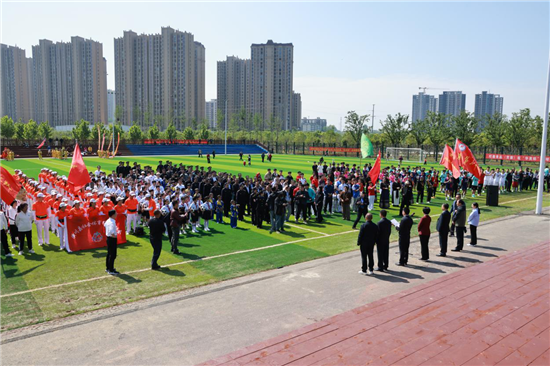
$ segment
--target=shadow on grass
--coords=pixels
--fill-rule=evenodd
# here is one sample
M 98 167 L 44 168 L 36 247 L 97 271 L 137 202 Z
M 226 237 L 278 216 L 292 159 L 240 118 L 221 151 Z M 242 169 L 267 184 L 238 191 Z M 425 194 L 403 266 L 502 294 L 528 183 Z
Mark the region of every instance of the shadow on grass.
M 3 268 L 3 272 L 6 278 L 12 278 L 24 276 L 29 273 L 40 267 L 44 265 L 46 263 L 42 263 L 34 267 L 28 269 L 22 272 L 18 273 L 18 269 L 16 268 L 5 270 Z
M 35 254 L 26 253 L 24 256 L 25 259 L 35 261 L 44 261 L 45 257 L 45 255 L 34 253 Z
M 133 284 L 142 282 L 142 280 L 140 279 L 138 279 L 130 275 L 126 274 L 121 274 L 117 276 L 116 277 L 124 281 L 128 284 Z
M 163 267 L 160 269 L 156 271 L 158 272 L 167 275 L 179 277 L 184 277 L 186 276 L 185 273 L 179 270 L 171 269 L 167 267 Z
M 172 254 L 177 257 L 181 257 L 188 260 L 201 260 L 206 257 L 204 256 L 198 256 L 198 255 L 181 252 L 178 254 Z

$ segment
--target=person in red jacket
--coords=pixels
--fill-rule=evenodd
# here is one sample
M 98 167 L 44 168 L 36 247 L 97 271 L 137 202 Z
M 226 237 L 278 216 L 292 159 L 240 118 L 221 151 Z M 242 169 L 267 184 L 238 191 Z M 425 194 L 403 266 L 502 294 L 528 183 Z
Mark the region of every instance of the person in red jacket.
M 430 207 L 424 207 L 423 210 L 424 216 L 420 220 L 418 224 L 418 231 L 420 240 L 421 248 L 421 257 L 420 259 L 425 261 L 429 260 L 429 246 L 430 230 L 431 218 L 429 215 L 430 211 Z

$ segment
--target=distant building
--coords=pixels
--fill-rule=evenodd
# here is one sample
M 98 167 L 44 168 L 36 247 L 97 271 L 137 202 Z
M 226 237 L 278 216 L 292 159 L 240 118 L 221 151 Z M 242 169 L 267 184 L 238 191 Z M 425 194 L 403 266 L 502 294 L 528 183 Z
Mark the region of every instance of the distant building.
M 217 109 L 218 111 L 217 103 L 217 99 L 213 99 L 205 103 L 206 109 L 205 113 L 207 122 L 209 127 L 209 128 L 213 130 L 217 128 Z
M 503 111 L 503 98 L 498 94 L 492 94 L 484 91 L 480 94 L 475 94 L 475 110 L 474 114 L 476 118 L 480 121 L 479 128 L 481 130 L 485 127 L 487 115 L 491 116 L 497 113 L 502 115 Z
M 290 129 L 294 130 L 298 130 L 301 128 L 301 124 L 302 106 L 301 97 L 300 93 L 297 93 L 293 92 L 292 106 L 291 115 L 291 124 Z
M 40 40 L 38 45 L 33 46 L 33 99 L 32 118 L 39 122 L 49 121 L 50 125 L 56 127 L 74 125 L 77 120 L 84 119 L 93 124 L 97 122 L 106 123 L 108 118 L 106 70 L 106 61 L 103 55 L 103 47 L 101 43 L 80 37 L 71 37 L 71 43 L 61 42 L 54 43 L 48 40 Z
M 292 43 L 276 43 L 269 39 L 266 44 L 251 44 L 251 86 L 250 107 L 251 113 L 261 115 L 264 122 L 264 127 L 273 118 L 278 122 L 283 130 L 287 130 L 291 129 L 291 117 L 293 94 L 293 52 L 294 48 Z
M 233 56 L 228 56 L 225 61 L 217 61 L 217 102 L 219 110 L 226 116 L 226 104 L 227 106 L 227 121 L 231 120 L 232 116 L 245 111 L 245 118 L 250 118 L 250 70 L 251 61 L 247 59 L 243 59 Z
M 425 119 L 428 111 L 434 112 L 438 111 L 437 110 L 437 101 L 438 99 L 431 95 L 428 95 L 421 91 L 418 95 L 413 95 L 412 116 L 412 122 Z
M 3 116 L 7 115 L 15 121 L 21 120 L 22 122 L 26 122 L 33 117 L 31 113 L 32 109 L 33 86 L 32 59 L 26 57 L 25 50 L 12 46 L 1 44 L 1 92 L 0 115 Z
M 174 121 L 176 126 L 180 130 L 190 125 L 193 120 L 200 124 L 205 118 L 205 47 L 200 43 L 195 41 L 193 34 L 173 29 L 169 27 L 163 27 L 160 34 L 143 34 L 139 35 L 132 31 L 125 31 L 122 37 L 115 39 L 115 76 L 116 106 L 121 106 L 121 121 L 123 125 L 131 125 L 134 121 L 143 127 L 148 127 L 158 120 L 160 129 L 165 129 L 170 121 Z
M 108 88 L 107 92 L 107 96 L 108 114 L 108 122 L 115 122 L 115 95 L 115 91 Z
M 322 119 L 318 117 L 315 119 L 309 119 L 305 117 L 301 119 L 301 130 L 305 132 L 321 131 L 325 131 L 327 127 L 327 121 L 326 119 Z
M 446 91 L 439 95 L 438 106 L 438 113 L 446 114 L 454 116 L 458 116 L 461 112 L 465 110 L 466 100 L 466 95 L 459 91 Z

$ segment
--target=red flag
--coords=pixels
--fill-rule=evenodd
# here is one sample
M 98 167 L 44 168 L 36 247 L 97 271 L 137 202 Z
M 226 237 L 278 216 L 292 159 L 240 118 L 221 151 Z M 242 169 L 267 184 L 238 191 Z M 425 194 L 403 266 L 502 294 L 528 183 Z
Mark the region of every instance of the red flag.
M 469 148 L 457 138 L 455 143 L 454 154 L 455 158 L 460 166 L 461 166 L 467 171 L 473 174 L 476 178 L 481 179 L 482 175 L 482 170 L 479 166 L 473 154 Z
M 5 203 L 9 205 L 15 200 L 17 195 L 21 189 L 20 185 L 15 179 L 12 174 L 3 167 L 0 167 L 0 197 Z
M 376 183 L 379 177 L 380 172 L 381 158 L 380 149 L 377 156 L 377 158 L 373 167 L 369 172 L 368 174 L 373 184 L 377 184 Z
M 46 139 L 45 137 L 41 144 L 36 148 L 39 149 L 43 147 L 46 141 Z
M 68 178 L 68 183 L 72 184 L 75 188 L 77 190 L 91 182 L 90 177 L 82 157 L 78 144 L 76 144 L 73 155 L 72 163 Z
M 444 165 L 447 169 L 451 171 L 454 178 L 458 178 L 460 175 L 460 170 L 459 168 L 458 161 L 455 159 L 453 151 L 450 146 L 449 147 L 446 143 L 442 158 L 440 162 L 440 165 Z

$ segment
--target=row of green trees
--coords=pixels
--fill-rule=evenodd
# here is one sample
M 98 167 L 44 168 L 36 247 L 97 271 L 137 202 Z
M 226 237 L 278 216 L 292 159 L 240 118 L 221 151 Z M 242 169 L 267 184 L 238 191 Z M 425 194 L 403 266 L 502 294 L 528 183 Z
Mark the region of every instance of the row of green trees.
M 244 114 L 240 116 L 233 116 L 231 126 L 228 130 L 228 139 L 234 141 L 253 140 L 268 144 L 274 142 L 285 144 L 291 143 L 313 145 L 359 146 L 362 133 L 367 133 L 373 144 L 388 146 L 432 146 L 438 150 L 446 143 L 453 144 L 456 137 L 470 146 L 499 148 L 504 147 L 511 147 L 516 149 L 540 146 L 543 121 L 540 116 L 532 117 L 529 109 L 522 109 L 511 116 L 499 115 L 487 116 L 483 125 L 471 113 L 463 111 L 458 117 L 429 112 L 425 119 L 410 123 L 408 114 L 388 115 L 379 131 L 372 131 L 370 127 L 370 115 L 358 115 L 355 111 L 348 112 L 345 121 L 345 129 L 341 134 L 332 126 L 321 132 L 283 131 L 276 119 L 272 119 L 265 125 L 259 116 L 251 116 L 250 127 Z M 210 130 L 205 122 L 193 128 L 189 125 L 179 132 L 174 122 L 170 122 L 165 130 L 161 130 L 157 122 L 145 130 L 135 123 L 125 132 L 120 124 L 91 124 L 87 121 L 81 119 L 71 131 L 57 132 L 46 122 L 38 124 L 31 119 L 28 123 L 16 122 L 4 115 L 0 126 L 2 138 L 14 139 L 19 142 L 53 138 L 75 139 L 79 141 L 98 141 L 98 132 L 109 140 L 115 133 L 115 139 L 120 133 L 121 139 L 134 143 L 139 143 L 146 139 L 206 139 L 223 140 L 226 134 L 223 129 Z M 224 126 L 223 118 L 219 121 L 218 126 Z

